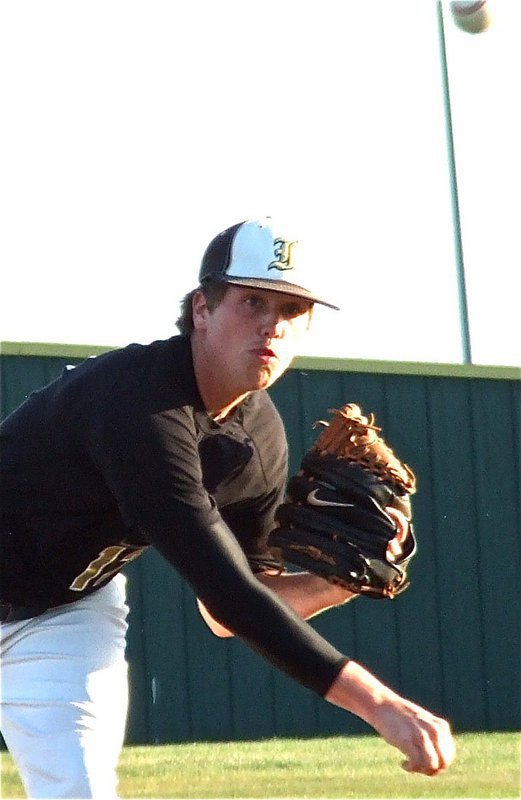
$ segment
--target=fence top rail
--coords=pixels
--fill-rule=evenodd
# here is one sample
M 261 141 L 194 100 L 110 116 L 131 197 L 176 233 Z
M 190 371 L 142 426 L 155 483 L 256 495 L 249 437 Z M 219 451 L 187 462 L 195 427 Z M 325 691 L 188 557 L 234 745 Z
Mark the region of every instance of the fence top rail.
M 521 380 L 521 367 L 511 366 L 426 362 L 371 360 L 314 356 L 297 356 L 292 365 L 293 370 L 306 371 L 337 371 L 341 372 L 449 377 L 464 378 L 484 378 L 504 380 Z M 0 355 L 4 356 L 77 358 L 82 359 L 104 353 L 116 348 L 112 346 L 78 344 L 32 342 L 1 341 L 0 346 Z

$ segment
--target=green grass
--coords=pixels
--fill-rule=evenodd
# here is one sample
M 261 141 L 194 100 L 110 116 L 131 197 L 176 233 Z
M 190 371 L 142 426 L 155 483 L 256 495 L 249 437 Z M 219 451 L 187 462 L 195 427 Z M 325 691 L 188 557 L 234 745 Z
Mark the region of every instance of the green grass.
M 124 748 L 120 763 L 120 797 L 127 798 L 385 798 L 520 798 L 520 739 L 517 733 L 494 733 L 490 734 L 462 734 L 457 737 L 458 757 L 448 772 L 433 778 L 409 774 L 400 769 L 401 755 L 377 737 L 338 737 L 318 739 L 276 739 L 257 742 L 203 743 Z M 4 798 L 24 797 L 16 771 L 8 754 L 2 753 L 2 794 Z

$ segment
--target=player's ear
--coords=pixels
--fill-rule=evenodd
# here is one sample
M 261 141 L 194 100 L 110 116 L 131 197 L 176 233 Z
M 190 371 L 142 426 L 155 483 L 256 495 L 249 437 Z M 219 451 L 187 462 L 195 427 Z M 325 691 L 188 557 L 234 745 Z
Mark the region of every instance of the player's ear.
M 193 295 L 192 300 L 192 311 L 193 325 L 195 330 L 200 330 L 205 327 L 206 321 L 210 312 L 209 311 L 207 299 L 202 290 L 196 290 Z

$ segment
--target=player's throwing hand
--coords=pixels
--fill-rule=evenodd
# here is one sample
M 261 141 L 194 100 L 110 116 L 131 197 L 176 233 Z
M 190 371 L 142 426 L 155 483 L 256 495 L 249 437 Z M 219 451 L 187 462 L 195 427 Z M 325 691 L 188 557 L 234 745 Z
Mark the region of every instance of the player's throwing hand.
M 387 742 L 401 751 L 407 757 L 401 766 L 407 771 L 433 776 L 449 766 L 455 758 L 455 742 L 448 722 L 425 709 L 400 696 L 383 684 L 378 679 L 362 666 L 350 660 L 342 670 L 326 696 L 327 700 L 356 714 L 370 724 Z

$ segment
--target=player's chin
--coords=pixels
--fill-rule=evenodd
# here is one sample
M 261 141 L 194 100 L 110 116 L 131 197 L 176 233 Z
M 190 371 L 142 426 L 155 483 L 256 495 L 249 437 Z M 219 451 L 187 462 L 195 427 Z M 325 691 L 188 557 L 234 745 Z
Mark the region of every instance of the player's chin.
M 264 389 L 269 387 L 283 371 L 280 364 L 279 359 L 273 358 L 265 361 L 255 358 L 250 358 L 245 366 L 244 375 L 244 380 L 248 385 L 248 390 Z
M 282 375 L 286 368 L 278 361 L 274 361 L 270 363 L 257 368 L 255 381 L 257 389 L 267 389 Z
M 276 379 L 272 372 L 267 369 L 263 369 L 261 370 L 257 370 L 254 377 L 252 377 L 249 382 L 249 389 L 250 391 L 266 389 L 272 385 Z

